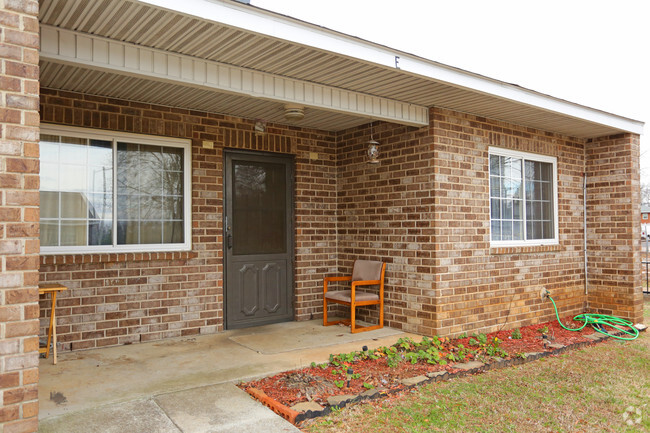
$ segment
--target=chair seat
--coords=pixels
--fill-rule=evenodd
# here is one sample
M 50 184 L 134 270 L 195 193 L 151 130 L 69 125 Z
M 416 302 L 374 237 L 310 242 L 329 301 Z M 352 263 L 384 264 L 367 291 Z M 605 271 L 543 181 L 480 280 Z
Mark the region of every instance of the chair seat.
M 341 301 L 351 303 L 351 290 L 342 290 L 340 291 L 329 291 L 325 294 L 325 298 L 337 301 Z M 356 290 L 355 293 L 355 302 L 379 301 L 379 296 L 375 294 Z

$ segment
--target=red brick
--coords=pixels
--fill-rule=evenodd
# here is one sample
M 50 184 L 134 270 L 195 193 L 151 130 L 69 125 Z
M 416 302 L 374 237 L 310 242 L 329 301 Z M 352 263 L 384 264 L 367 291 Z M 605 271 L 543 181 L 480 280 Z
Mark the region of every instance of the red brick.
M 17 222 L 21 220 L 21 208 L 8 208 L 4 207 L 0 209 L 0 222 Z
M 9 12 L 4 10 L 0 10 L 0 25 L 11 27 L 18 28 L 20 24 L 20 16 L 17 14 Z
M 38 415 L 39 411 L 39 405 L 38 401 L 34 401 L 36 402 L 27 402 L 22 405 L 23 409 L 23 417 L 26 418 L 36 417 Z
M 20 175 L 16 174 L 0 173 L 0 188 L 20 188 L 21 184 L 21 179 Z
M 19 413 L 20 405 L 14 405 L 8 406 L 0 407 L 0 423 L 11 421 L 15 420 L 19 418 Z
M 3 433 L 32 433 L 37 431 L 38 425 L 38 419 L 35 417 L 4 424 L 4 428 Z
M 34 0 L 5 0 L 5 9 L 23 13 L 29 15 L 37 16 L 39 11 L 38 6 L 38 1 Z
M 5 300 L 7 304 L 18 304 L 34 302 L 38 302 L 38 290 L 35 288 L 21 288 L 19 289 L 5 290 Z
M 38 383 L 39 373 L 39 372 L 38 368 L 31 368 L 33 369 L 28 369 L 23 371 L 23 384 L 25 385 Z
M 14 337 L 21 337 L 37 335 L 39 331 L 39 321 L 35 320 L 29 320 L 31 321 L 11 322 L 5 324 L 5 337 L 9 338 Z
M 20 375 L 17 371 L 12 373 L 8 373 L 0 374 L 0 389 L 4 389 L 11 388 L 19 386 L 20 380 Z

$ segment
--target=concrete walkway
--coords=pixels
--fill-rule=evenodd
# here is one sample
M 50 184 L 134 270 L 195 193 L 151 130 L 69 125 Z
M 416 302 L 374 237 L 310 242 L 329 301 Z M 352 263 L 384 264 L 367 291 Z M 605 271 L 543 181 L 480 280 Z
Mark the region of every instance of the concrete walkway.
M 352 335 L 346 327 L 323 327 L 320 321 L 305 322 L 292 322 L 242 330 L 227 331 L 220 334 L 172 339 L 155 342 L 60 354 L 57 365 L 53 365 L 51 359 L 41 359 L 39 387 L 39 432 L 83 433 L 102 432 L 130 433 L 287 432 L 300 431 L 236 387 L 236 383 L 328 360 L 329 354 L 360 350 L 363 345 L 374 347 L 393 344 L 400 336 L 413 336 L 388 328 Z

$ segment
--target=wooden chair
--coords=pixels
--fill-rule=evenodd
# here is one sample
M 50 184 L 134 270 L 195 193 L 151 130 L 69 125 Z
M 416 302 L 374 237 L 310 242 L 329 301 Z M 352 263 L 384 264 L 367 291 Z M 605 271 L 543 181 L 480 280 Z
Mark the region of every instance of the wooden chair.
M 324 278 L 323 319 L 323 325 L 328 326 L 340 323 L 349 323 L 351 327 L 351 333 L 363 332 L 378 329 L 383 327 L 384 312 L 383 310 L 384 302 L 384 280 L 386 264 L 380 261 L 356 260 L 353 267 L 353 271 L 351 276 L 337 276 Z M 356 326 L 355 319 L 355 310 L 357 306 L 367 306 L 370 305 L 379 305 L 379 321 L 377 325 L 369 326 Z M 351 313 L 350 320 L 328 321 L 327 314 L 328 302 L 332 302 L 350 307 Z M 351 281 L 351 290 L 328 291 L 328 283 L 335 281 Z M 378 294 L 357 290 L 358 286 L 369 286 L 372 285 L 379 285 Z

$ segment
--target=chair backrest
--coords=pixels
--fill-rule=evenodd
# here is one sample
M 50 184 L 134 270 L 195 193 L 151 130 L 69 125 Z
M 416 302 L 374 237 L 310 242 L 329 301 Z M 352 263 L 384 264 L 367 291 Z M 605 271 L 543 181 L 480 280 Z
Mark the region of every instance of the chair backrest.
M 383 263 L 380 261 L 360 260 L 356 260 L 354 263 L 352 275 L 352 281 L 380 280 Z

